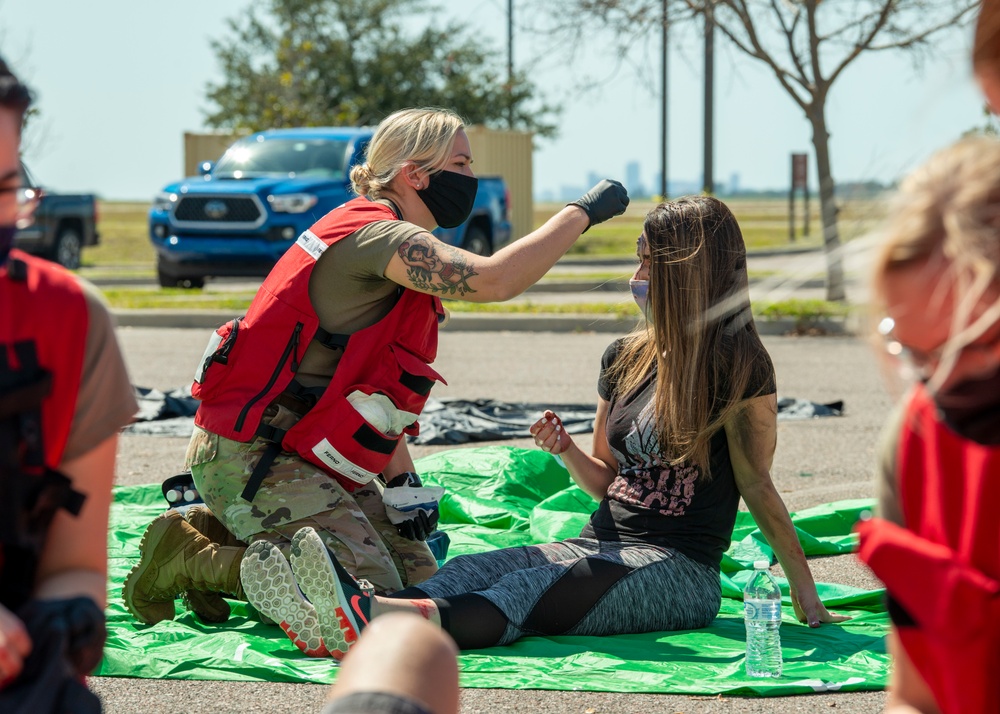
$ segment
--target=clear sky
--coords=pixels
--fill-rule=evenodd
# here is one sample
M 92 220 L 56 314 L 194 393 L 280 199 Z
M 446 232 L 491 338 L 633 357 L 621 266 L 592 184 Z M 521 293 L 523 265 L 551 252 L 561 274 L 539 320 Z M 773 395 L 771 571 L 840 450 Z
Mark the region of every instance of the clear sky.
M 27 137 L 26 158 L 40 184 L 62 191 L 93 191 L 107 199 L 149 200 L 162 185 L 181 176 L 183 132 L 204 130 L 205 85 L 222 77 L 208 42 L 225 34 L 224 20 L 245 11 L 251 0 L 173 0 L 168 3 L 132 0 L 0 0 L 0 52 L 36 90 L 42 115 Z M 891 181 L 969 128 L 983 123 L 981 100 L 968 68 L 970 30 L 953 32 L 938 41 L 935 54 L 917 68 L 906 55 L 883 53 L 862 57 L 837 81 L 828 105 L 835 179 Z M 532 68 L 532 77 L 542 94 L 563 107 L 559 138 L 540 141 L 534 159 L 535 192 L 558 192 L 562 186 L 584 187 L 591 172 L 624 180 L 626 163 L 639 161 L 642 181 L 650 187 L 659 168 L 659 62 L 657 41 L 635 52 L 630 66 L 614 72 L 615 60 L 605 41 L 582 48 L 572 63 L 546 39 L 519 29 L 515 36 L 515 65 Z M 810 130 L 802 114 L 767 70 L 721 43 L 716 62 L 716 180 L 727 184 L 735 173 L 742 187 L 786 188 L 790 151 L 811 152 Z M 677 37 L 670 59 L 670 179 L 697 182 L 701 174 L 701 50 L 691 34 Z M 437 0 L 444 15 L 467 24 L 505 56 L 507 0 Z M 515 0 L 516 26 L 529 23 L 532 1 Z M 595 78 L 594 88 L 584 94 L 573 88 L 588 77 Z M 810 156 L 810 184 L 816 185 Z

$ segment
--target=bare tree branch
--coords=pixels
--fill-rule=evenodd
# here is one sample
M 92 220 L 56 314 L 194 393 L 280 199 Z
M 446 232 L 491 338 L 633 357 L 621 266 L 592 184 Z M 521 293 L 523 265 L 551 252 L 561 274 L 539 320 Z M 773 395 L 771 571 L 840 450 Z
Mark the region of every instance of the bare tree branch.
M 803 110 L 807 110 L 810 101 L 800 96 L 799 90 L 792 84 L 793 80 L 811 95 L 811 90 L 807 79 L 805 83 L 785 68 L 769 53 L 765 50 L 758 37 L 755 25 L 744 0 L 720 0 L 716 5 L 728 8 L 739 16 L 742 29 L 746 32 L 748 44 L 736 36 L 725 23 L 716 21 L 716 27 L 742 51 L 751 56 L 762 61 L 770 67 L 780 83 L 786 91 Z
M 979 5 L 978 0 L 965 0 L 964 6 L 947 19 L 933 25 L 915 35 L 903 38 L 898 41 L 880 44 L 870 44 L 866 49 L 870 51 L 880 51 L 892 49 L 908 49 L 924 42 L 932 35 L 962 22 L 973 14 Z
M 801 17 L 801 6 L 797 6 L 791 24 L 785 22 L 784 14 L 781 10 L 778 4 L 778 0 L 770 0 L 772 8 L 779 21 L 782 30 L 786 37 L 789 54 L 795 66 L 799 73 L 798 78 L 803 87 L 808 87 L 809 81 L 804 68 L 798 56 L 797 50 L 795 46 L 795 31 Z
M 874 39 L 886 25 L 894 9 L 898 3 L 897 0 L 883 0 L 883 4 L 876 18 L 867 32 L 861 31 L 861 35 L 852 50 L 839 64 L 832 72 L 828 81 L 832 84 L 845 68 L 870 46 Z

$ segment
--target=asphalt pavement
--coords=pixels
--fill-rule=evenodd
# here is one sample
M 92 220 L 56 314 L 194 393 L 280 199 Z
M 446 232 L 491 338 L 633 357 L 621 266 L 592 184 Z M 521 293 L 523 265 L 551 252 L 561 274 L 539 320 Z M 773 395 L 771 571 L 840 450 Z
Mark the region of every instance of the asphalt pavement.
M 839 499 L 871 497 L 876 438 L 893 401 L 869 345 L 861 338 L 848 336 L 806 337 L 764 336 L 777 372 L 779 394 L 823 403 L 843 399 L 845 416 L 779 424 L 779 444 L 772 473 L 777 489 L 792 512 Z M 517 330 L 468 332 L 451 326 L 442 332 L 437 368 L 449 382 L 434 389 L 436 397 L 558 403 L 595 403 L 599 359 L 613 335 L 588 330 L 552 331 L 537 321 L 523 321 Z M 634 714 L 638 712 L 774 712 L 781 713 L 822 711 L 879 712 L 885 704 L 884 692 L 836 693 L 761 699 L 569 692 L 463 689 L 462 713 L 543 712 L 557 714 Z M 89 680 L 110 713 L 209 712 L 247 714 L 261 712 L 319 712 L 326 692 L 324 685 L 215 682 L 93 677 Z M 205 326 L 190 328 L 121 326 L 118 331 L 134 384 L 166 390 L 188 384 L 209 334 Z M 128 435 L 121 437 L 117 481 L 121 484 L 159 483 L 182 465 L 187 439 Z M 876 588 L 879 583 L 849 555 L 810 560 L 816 580 Z M 448 447 L 415 447 L 416 457 Z M 530 439 L 500 442 L 530 448 Z M 589 449 L 590 435 L 577 437 L 582 448 Z M 620 333 L 630 326 L 619 323 Z

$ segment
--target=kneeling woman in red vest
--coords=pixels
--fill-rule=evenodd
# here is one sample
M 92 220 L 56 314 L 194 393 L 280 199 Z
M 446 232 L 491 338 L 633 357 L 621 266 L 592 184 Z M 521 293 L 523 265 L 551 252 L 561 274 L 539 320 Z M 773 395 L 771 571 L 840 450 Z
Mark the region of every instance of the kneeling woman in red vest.
M 239 542 L 264 540 L 285 548 L 299 529 L 311 526 L 346 565 L 380 593 L 390 593 L 426 580 L 438 567 L 425 541 L 437 522 L 437 489 L 422 488 L 406 443 L 434 383 L 444 380 L 434 369 L 443 295 L 476 302 L 504 301 L 519 294 L 542 277 L 587 228 L 623 212 L 629 200 L 621 184 L 604 180 L 531 234 L 485 258 L 439 242 L 429 230 L 460 225 L 469 217 L 477 189 L 469 141 L 460 119 L 448 110 L 408 109 L 389 116 L 378 127 L 366 151 L 366 161 L 350 171 L 357 197 L 329 213 L 301 235 L 265 279 L 246 315 L 218 329 L 206 351 L 191 391 L 201 400 L 186 460 L 197 488 L 210 509 Z M 174 616 L 174 598 L 184 590 L 244 594 L 239 570 L 257 566 L 243 560 L 244 546 L 207 541 L 177 513 L 170 512 L 152 524 L 143 541 L 141 561 L 126 579 L 124 597 L 129 610 L 148 624 Z M 304 653 L 326 655 L 311 606 L 291 601 L 266 608 L 264 614 L 279 622 Z M 290 582 L 291 572 L 273 574 Z
M 21 127 L 31 96 L 0 58 L 0 712 L 100 712 L 100 700 L 84 686 L 83 679 L 101 660 L 105 635 L 104 610 L 107 586 L 107 529 L 119 429 L 130 421 L 138 409 L 109 315 L 97 293 L 59 265 L 10 249 L 16 232 L 30 225 L 37 203 L 37 190 L 24 186 L 20 158 Z

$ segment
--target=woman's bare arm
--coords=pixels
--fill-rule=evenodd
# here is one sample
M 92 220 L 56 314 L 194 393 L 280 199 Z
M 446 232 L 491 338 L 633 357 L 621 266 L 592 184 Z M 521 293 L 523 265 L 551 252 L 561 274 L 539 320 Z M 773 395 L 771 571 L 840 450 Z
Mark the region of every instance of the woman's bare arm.
M 106 606 L 108 521 L 114 475 L 118 436 L 114 434 L 83 455 L 61 465 L 60 470 L 72 480 L 74 488 L 85 495 L 86 499 L 78 516 L 59 510 L 54 518 L 40 559 L 35 594 L 40 599 L 54 600 L 82 596 L 90 597 L 102 610 Z
M 839 622 L 850 618 L 829 613 L 819 598 L 813 578 L 786 507 L 774 486 L 770 475 L 777 435 L 776 415 L 777 411 L 776 396 L 772 394 L 749 400 L 739 414 L 725 428 L 736 484 L 757 525 L 774 551 L 788 579 L 793 607 L 799 620 L 814 628 L 825 622 Z

